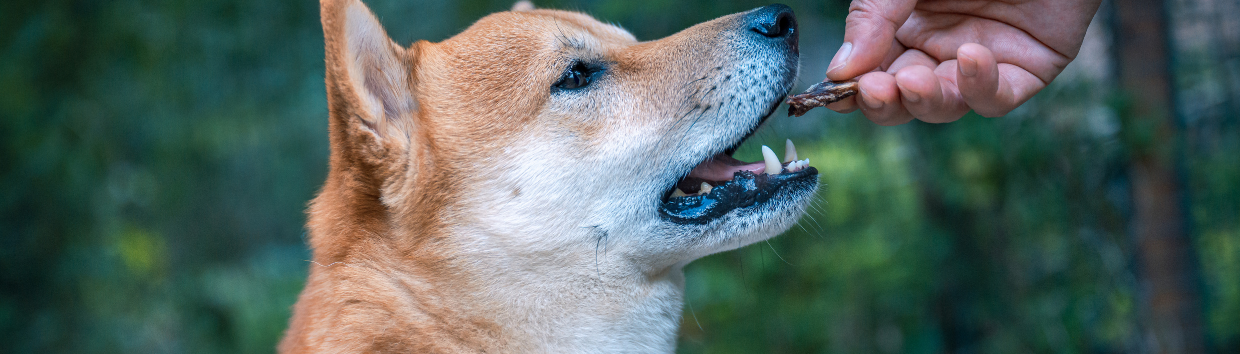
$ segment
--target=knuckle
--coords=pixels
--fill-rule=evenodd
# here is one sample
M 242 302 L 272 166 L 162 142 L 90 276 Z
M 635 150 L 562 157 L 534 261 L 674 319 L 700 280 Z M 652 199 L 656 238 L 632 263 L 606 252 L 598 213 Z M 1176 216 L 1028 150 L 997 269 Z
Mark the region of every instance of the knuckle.
M 846 19 L 846 26 L 850 29 L 857 27 L 861 27 L 873 31 L 887 31 L 894 35 L 898 23 L 903 21 L 897 21 L 888 14 L 888 9 L 874 1 L 866 0 L 860 0 L 851 2 Z
M 948 123 L 957 120 L 962 116 L 957 116 L 941 114 L 931 114 L 933 115 L 919 116 L 916 118 L 920 120 L 929 123 Z

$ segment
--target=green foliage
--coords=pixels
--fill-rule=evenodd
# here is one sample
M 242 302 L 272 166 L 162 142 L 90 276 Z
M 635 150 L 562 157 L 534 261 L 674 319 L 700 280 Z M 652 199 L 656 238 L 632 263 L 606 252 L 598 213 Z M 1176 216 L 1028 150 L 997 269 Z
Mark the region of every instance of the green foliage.
M 231 352 L 267 352 L 278 337 L 305 272 L 307 253 L 301 243 L 304 205 L 325 175 L 326 109 L 322 95 L 322 47 L 315 3 L 287 6 L 269 2 L 146 3 L 134 1 L 86 2 L 4 2 L 0 75 L 1 155 L 0 183 L 6 186 L 0 201 L 0 229 L 5 229 L 1 249 L 0 341 L 16 352 L 180 352 L 193 350 Z
M 315 2 L 238 1 L 0 1 L 0 186 L 0 352 L 270 352 L 280 336 L 310 263 L 303 239 L 304 207 L 325 177 L 327 149 L 321 29 Z M 1125 160 L 1139 131 L 1121 130 L 1125 106 L 1110 95 L 1105 82 L 1065 78 L 1013 114 L 996 120 L 971 116 L 952 124 L 879 127 L 857 116 L 816 111 L 801 119 L 778 116 L 737 154 L 756 161 L 760 144 L 779 146 L 789 136 L 821 172 L 823 186 L 808 216 L 785 235 L 735 251 L 712 256 L 688 265 L 682 353 L 825 352 L 1131 352 L 1139 350 L 1139 295 L 1127 223 L 1131 207 Z M 1231 152 L 1240 149 L 1237 104 L 1221 95 L 1186 118 L 1184 168 L 1192 233 L 1199 255 L 1208 334 L 1218 352 L 1240 352 L 1240 168 Z M 536 2 L 541 6 L 580 10 L 630 29 L 640 39 L 655 39 L 717 16 L 766 4 L 752 1 L 557 1 Z M 447 38 L 487 13 L 507 9 L 511 1 L 467 0 L 456 2 L 370 0 L 369 4 L 400 43 Z M 791 2 L 802 26 L 803 88 L 819 78 L 840 39 L 846 1 Z M 1228 88 L 1227 67 L 1195 51 L 1184 55 L 1181 90 L 1198 93 L 1197 81 Z

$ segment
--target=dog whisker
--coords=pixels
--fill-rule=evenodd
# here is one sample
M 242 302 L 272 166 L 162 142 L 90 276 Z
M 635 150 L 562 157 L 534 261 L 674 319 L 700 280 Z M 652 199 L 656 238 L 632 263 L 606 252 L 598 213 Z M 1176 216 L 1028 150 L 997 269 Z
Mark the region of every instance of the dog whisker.
M 589 228 L 593 230 L 595 234 L 594 261 L 596 276 L 598 280 L 602 279 L 599 263 L 599 249 L 602 248 L 605 258 L 608 247 L 609 233 L 605 230 L 601 229 L 601 225 L 593 225 L 591 226 L 582 226 L 582 228 Z
M 335 262 L 325 265 L 322 264 L 316 261 L 310 260 L 305 260 L 308 262 L 312 263 L 321 267 L 331 267 L 337 264 L 340 264 L 347 267 L 350 265 L 344 262 Z
M 769 239 L 764 241 L 772 251 L 780 260 L 789 265 L 792 266 L 792 264 L 785 260 L 774 248 L 769 241 Z
M 700 322 L 697 317 L 690 300 L 689 300 L 688 296 L 685 296 L 685 301 L 689 308 L 692 316 L 694 319 L 696 324 L 702 332 L 705 332 L 704 328 L 701 326 Z

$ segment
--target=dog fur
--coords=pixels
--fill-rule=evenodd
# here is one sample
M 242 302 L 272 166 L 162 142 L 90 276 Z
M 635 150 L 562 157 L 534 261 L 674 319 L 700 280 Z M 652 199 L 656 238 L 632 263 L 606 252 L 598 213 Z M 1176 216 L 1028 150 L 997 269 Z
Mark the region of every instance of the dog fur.
M 754 41 L 744 27 L 745 13 L 726 16 L 657 41 L 639 42 L 626 31 L 579 13 L 525 7 L 485 17 L 458 35 L 439 43 L 420 41 L 405 48 L 391 41 L 372 13 L 359 0 L 322 0 L 331 155 L 328 179 L 310 206 L 308 228 L 314 263 L 279 350 L 283 353 L 414 352 L 422 353 L 501 352 L 673 352 L 681 319 L 684 265 L 697 258 L 767 239 L 789 228 L 803 212 L 815 186 L 782 192 L 769 202 L 733 212 L 705 224 L 677 224 L 658 216 L 657 205 L 672 185 L 697 164 L 749 135 L 786 95 L 796 77 L 797 51 Z M 575 62 L 592 62 L 606 68 L 592 86 L 581 90 L 556 90 L 553 86 Z

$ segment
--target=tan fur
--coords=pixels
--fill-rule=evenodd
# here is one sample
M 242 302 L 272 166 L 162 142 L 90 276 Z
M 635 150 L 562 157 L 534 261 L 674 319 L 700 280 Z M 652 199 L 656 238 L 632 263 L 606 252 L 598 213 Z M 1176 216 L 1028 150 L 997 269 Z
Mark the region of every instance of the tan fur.
M 666 251 L 629 235 L 625 221 L 609 219 L 607 196 L 657 192 L 649 180 L 669 178 L 702 158 L 676 157 L 646 163 L 663 150 L 682 151 L 685 156 L 702 153 L 668 136 L 693 131 L 683 112 L 707 115 L 704 124 L 727 125 L 713 115 L 725 105 L 754 117 L 762 107 L 724 97 L 685 99 L 688 88 L 711 97 L 702 79 L 722 86 L 729 57 L 713 55 L 720 32 L 732 25 L 727 18 L 704 24 L 663 40 L 639 43 L 625 31 L 577 13 L 527 8 L 487 16 L 460 34 L 441 43 L 417 42 L 406 48 L 393 43 L 359 0 L 322 0 L 331 155 L 328 178 L 309 210 L 309 241 L 315 255 L 309 278 L 279 349 L 281 353 L 410 352 L 536 352 L 582 345 L 570 337 L 532 338 L 538 333 L 560 333 L 561 327 L 641 322 L 645 315 L 679 321 L 680 267 L 694 258 L 741 244 Z M 607 61 L 615 94 L 599 102 L 569 104 L 553 100 L 548 88 L 566 68 L 565 53 Z M 657 330 L 671 342 L 650 343 L 651 348 L 673 348 L 675 328 L 662 325 Z M 593 173 L 550 173 L 558 163 L 592 168 Z M 556 313 L 595 313 L 581 321 L 555 318 Z M 559 160 L 538 160 L 552 150 Z M 655 162 L 680 169 L 652 168 Z

